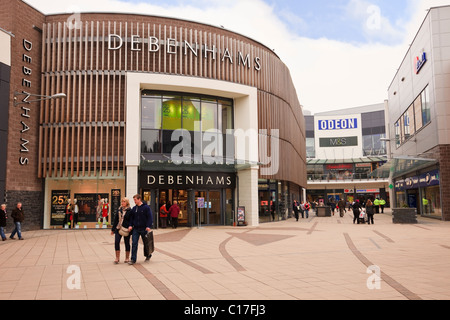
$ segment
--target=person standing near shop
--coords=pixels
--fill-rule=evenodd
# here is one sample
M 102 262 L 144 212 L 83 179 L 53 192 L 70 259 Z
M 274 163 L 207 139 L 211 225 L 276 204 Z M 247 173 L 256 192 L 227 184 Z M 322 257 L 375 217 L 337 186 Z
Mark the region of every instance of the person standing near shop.
M 370 225 L 372 221 L 372 224 L 374 224 L 374 209 L 372 201 L 369 199 L 368 199 L 365 207 L 369 226 Z
M 169 210 L 169 214 L 171 218 L 172 228 L 176 229 L 178 226 L 178 218 L 180 211 L 177 201 L 174 201 Z
M 115 235 L 115 247 L 116 259 L 113 263 L 118 264 L 120 259 L 120 243 L 122 236 L 124 237 L 125 251 L 125 263 L 129 262 L 131 248 L 130 245 L 130 241 L 131 235 L 128 230 L 128 235 L 123 235 L 124 229 L 128 229 L 130 224 L 131 209 L 129 199 L 124 197 L 121 201 L 121 206 L 118 210 L 117 214 L 115 216 L 111 231 L 111 235 Z
M 13 231 L 10 236 L 10 239 L 14 239 L 15 234 L 17 233 L 20 241 L 25 239 L 22 237 L 21 230 L 22 224 L 24 220 L 24 213 L 21 202 L 20 202 L 16 204 L 16 208 L 12 211 L 11 216 L 13 219 L 15 225 L 15 229 Z
M 153 220 L 152 213 L 150 207 L 146 204 L 144 204 L 140 195 L 136 194 L 133 198 L 135 205 L 131 211 L 130 220 L 129 231 L 132 232 L 132 246 L 131 259 L 129 263 L 131 265 L 135 264 L 137 260 L 137 256 L 138 244 L 139 238 L 142 237 L 142 241 L 145 242 L 145 237 L 147 233 L 151 231 L 151 228 L 153 224 Z M 145 257 L 147 262 L 151 257 L 151 255 Z
M 6 204 L 2 204 L 0 207 L 0 233 L 2 240 L 3 241 L 7 240 L 4 230 L 4 229 L 6 226 L 7 217 L 6 208 Z
M 386 202 L 382 197 L 380 200 L 380 205 L 381 213 L 384 213 L 384 208 L 386 204 Z
M 373 212 L 378 213 L 379 213 L 380 203 L 380 199 L 378 197 L 374 200 L 373 204 L 375 207 L 375 211 Z
M 167 227 L 168 211 L 166 208 L 166 204 L 164 203 L 160 208 L 160 214 L 161 228 L 165 229 Z

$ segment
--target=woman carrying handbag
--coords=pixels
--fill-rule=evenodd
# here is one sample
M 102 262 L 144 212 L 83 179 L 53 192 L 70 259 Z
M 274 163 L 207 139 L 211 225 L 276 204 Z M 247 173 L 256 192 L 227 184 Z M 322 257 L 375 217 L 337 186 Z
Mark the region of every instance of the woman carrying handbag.
M 115 247 L 116 259 L 113 263 L 117 264 L 119 263 L 120 255 L 120 243 L 122 236 L 124 237 L 125 249 L 126 256 L 124 262 L 127 263 L 129 262 L 130 254 L 131 249 L 130 242 L 131 235 L 128 229 L 129 225 L 130 213 L 131 209 L 129 199 L 124 197 L 121 201 L 121 206 L 115 216 L 114 222 L 111 231 L 111 235 L 115 235 Z

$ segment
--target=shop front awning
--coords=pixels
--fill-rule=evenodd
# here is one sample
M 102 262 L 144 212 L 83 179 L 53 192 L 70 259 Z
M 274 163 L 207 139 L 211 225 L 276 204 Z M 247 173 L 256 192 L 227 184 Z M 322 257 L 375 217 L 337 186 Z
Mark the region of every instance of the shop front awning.
M 434 159 L 420 158 L 404 156 L 391 158 L 382 166 L 372 172 L 369 176 L 375 178 L 394 178 L 429 167 L 437 163 L 438 161 Z
M 308 159 L 307 161 L 307 165 L 318 165 L 337 164 L 355 164 L 368 163 L 381 162 L 385 162 L 387 161 L 387 157 L 362 157 L 364 158 L 343 159 Z
M 143 171 L 168 171 L 205 172 L 236 172 L 251 168 L 257 167 L 262 164 L 245 160 L 231 159 L 224 159 L 222 163 L 215 163 L 209 164 L 202 161 L 202 163 L 175 161 L 164 155 L 159 154 L 155 158 L 155 155 L 141 155 L 140 170 Z

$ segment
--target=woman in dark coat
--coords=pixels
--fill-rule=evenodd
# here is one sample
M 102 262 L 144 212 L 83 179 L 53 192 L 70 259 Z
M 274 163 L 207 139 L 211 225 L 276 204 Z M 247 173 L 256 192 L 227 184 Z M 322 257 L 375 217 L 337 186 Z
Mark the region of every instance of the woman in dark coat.
M 118 211 L 113 222 L 111 231 L 111 235 L 115 235 L 115 247 L 116 259 L 113 263 L 118 264 L 120 259 L 120 243 L 122 236 L 118 231 L 123 227 L 128 229 L 130 225 L 130 215 L 131 209 L 129 200 L 126 198 L 121 199 L 121 206 Z M 129 233 L 128 236 L 124 236 L 125 250 L 125 263 L 129 262 L 131 248 L 130 243 L 131 233 Z
M 369 198 L 366 203 L 366 213 L 368 217 L 368 223 L 370 226 L 370 223 L 374 224 L 374 219 L 373 221 L 374 213 L 374 209 L 373 204 Z

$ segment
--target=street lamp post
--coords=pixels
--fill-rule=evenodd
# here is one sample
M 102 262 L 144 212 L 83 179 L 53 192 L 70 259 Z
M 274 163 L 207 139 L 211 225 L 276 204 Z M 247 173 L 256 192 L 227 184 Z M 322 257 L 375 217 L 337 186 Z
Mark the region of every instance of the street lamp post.
M 66 98 L 66 94 L 64 93 L 60 93 L 54 94 L 50 96 L 46 95 L 31 94 L 26 92 L 15 92 L 14 95 L 14 106 L 16 106 L 22 104 L 29 104 L 29 103 L 42 101 L 56 99 L 62 98 Z M 19 96 L 25 96 L 21 101 L 17 101 Z M 31 96 L 33 100 L 28 100 Z

